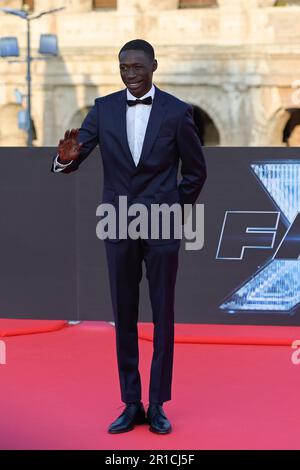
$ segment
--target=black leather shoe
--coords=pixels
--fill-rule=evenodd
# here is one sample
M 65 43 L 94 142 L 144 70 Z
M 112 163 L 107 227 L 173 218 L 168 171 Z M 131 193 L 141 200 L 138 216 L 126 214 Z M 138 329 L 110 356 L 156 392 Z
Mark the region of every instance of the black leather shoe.
M 147 421 L 150 425 L 150 431 L 160 434 L 166 434 L 171 432 L 172 428 L 170 423 L 166 416 L 162 407 L 162 405 L 156 404 L 151 404 L 151 402 L 147 411 Z
M 125 408 L 121 415 L 108 427 L 108 432 L 113 434 L 127 432 L 133 429 L 135 425 L 140 424 L 144 424 L 146 421 L 144 405 L 140 402 L 135 403 L 128 403 Z

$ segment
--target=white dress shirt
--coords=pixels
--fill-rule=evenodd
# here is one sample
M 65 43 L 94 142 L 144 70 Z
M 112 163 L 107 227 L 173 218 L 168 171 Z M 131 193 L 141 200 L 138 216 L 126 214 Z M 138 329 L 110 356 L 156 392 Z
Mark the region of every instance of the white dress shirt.
M 126 118 L 126 122 L 127 136 L 128 142 L 135 165 L 138 165 L 141 154 L 146 131 L 152 106 L 152 105 L 138 104 L 134 106 L 127 106 Z M 155 90 L 154 84 L 152 88 L 143 96 L 138 99 L 143 99 L 149 96 L 151 96 L 154 100 Z M 130 93 L 127 88 L 127 100 L 136 100 L 137 98 Z
M 135 165 L 137 166 L 139 162 L 141 154 L 146 131 L 152 106 L 151 105 L 138 104 L 134 106 L 126 106 L 126 126 L 128 143 Z M 62 164 L 57 161 L 58 154 L 54 162 L 54 172 L 60 172 L 73 162 Z M 151 96 L 154 100 L 155 90 L 154 84 L 146 94 L 138 99 L 143 99 L 149 96 Z M 137 98 L 130 93 L 127 88 L 127 100 L 136 100 Z

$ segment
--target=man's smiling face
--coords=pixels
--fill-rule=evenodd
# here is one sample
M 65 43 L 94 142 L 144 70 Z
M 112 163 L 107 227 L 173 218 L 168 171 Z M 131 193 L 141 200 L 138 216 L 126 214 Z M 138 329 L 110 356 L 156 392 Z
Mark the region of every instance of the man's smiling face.
M 157 62 L 154 58 L 153 60 L 142 50 L 127 50 L 120 53 L 119 58 L 120 73 L 123 82 L 133 96 L 139 98 L 146 94 L 151 89 L 153 72 L 157 69 Z

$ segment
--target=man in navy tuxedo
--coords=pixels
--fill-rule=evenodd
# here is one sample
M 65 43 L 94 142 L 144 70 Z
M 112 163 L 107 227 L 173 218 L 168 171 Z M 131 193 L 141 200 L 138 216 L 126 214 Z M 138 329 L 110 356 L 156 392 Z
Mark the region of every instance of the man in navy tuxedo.
M 118 196 L 127 196 L 130 204 L 138 202 L 149 207 L 153 204 L 194 204 L 206 179 L 206 168 L 198 132 L 193 119 L 192 109 L 190 105 L 163 91 L 152 84 L 153 73 L 157 68 L 153 47 L 145 40 L 134 40 L 124 44 L 119 53 L 120 75 L 127 89 L 96 99 L 94 105 L 84 120 L 81 128 L 66 131 L 64 137 L 59 143 L 58 154 L 53 163 L 52 171 L 70 173 L 76 169 L 99 143 L 103 163 L 104 179 L 103 202 L 109 202 L 117 208 Z M 152 432 L 163 434 L 171 432 L 171 425 L 163 409 L 163 403 L 171 399 L 171 392 L 174 340 L 174 296 L 180 241 L 171 235 L 167 238 L 111 238 L 105 240 L 112 303 L 115 322 L 117 357 L 122 401 L 126 404 L 123 412 L 108 428 L 109 433 L 119 433 L 129 431 L 137 424 L 148 422 Z M 138 320 L 139 286 L 142 276 L 142 265 L 145 261 L 154 325 L 153 354 L 151 368 L 149 396 L 149 406 L 146 414 L 141 399 L 141 382 L 138 367 L 139 356 L 137 324 Z M 177 176 L 180 159 L 182 179 L 178 185 Z

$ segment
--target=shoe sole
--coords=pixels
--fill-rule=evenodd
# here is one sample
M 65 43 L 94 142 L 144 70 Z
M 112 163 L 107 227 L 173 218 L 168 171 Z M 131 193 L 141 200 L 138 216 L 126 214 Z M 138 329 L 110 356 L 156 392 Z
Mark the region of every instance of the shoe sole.
M 126 429 L 122 430 L 108 430 L 108 433 L 113 434 L 117 434 L 129 432 L 133 430 L 136 425 L 142 425 L 146 423 L 146 420 L 141 420 L 136 422 L 132 425 L 132 426 Z
M 149 430 L 154 433 L 157 434 L 167 434 L 171 433 L 172 429 L 171 427 L 169 430 L 165 431 L 161 431 L 157 430 L 154 428 L 150 426 Z
M 146 416 L 146 423 L 150 425 L 149 430 L 154 433 L 157 434 L 167 434 L 171 433 L 172 429 L 172 427 L 171 427 L 166 431 L 161 431 L 156 429 L 151 426 L 150 421 Z

